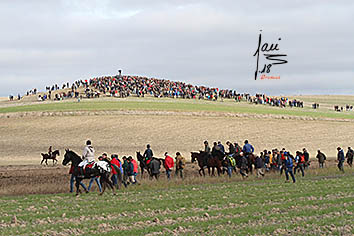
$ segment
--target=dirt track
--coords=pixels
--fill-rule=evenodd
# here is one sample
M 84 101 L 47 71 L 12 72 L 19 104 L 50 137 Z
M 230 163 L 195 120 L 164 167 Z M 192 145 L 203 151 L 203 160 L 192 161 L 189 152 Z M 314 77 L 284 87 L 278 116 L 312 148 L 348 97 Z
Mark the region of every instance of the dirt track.
M 68 174 L 69 170 L 69 166 L 65 167 L 60 164 L 54 166 L 52 165 L 44 166 L 46 165 L 24 165 L 2 166 L 0 170 L 0 195 L 11 195 L 34 194 L 63 193 L 69 192 L 70 175 Z M 188 163 L 184 174 L 189 177 L 194 176 L 199 176 L 196 164 Z M 95 181 L 91 190 L 92 191 L 98 191 Z M 165 173 L 162 167 L 161 172 L 161 178 L 165 179 Z M 89 180 L 84 180 L 84 182 L 88 188 Z M 141 177 L 139 172 L 138 180 L 140 181 Z M 144 180 L 149 181 L 145 175 Z
M 70 175 L 68 174 L 69 170 L 69 166 L 62 166 L 60 163 L 54 166 L 52 165 L 44 166 L 46 165 L 24 165 L 2 166 L 0 170 L 0 195 L 15 195 L 38 194 L 65 193 L 69 192 Z M 198 168 L 197 164 L 187 163 L 186 168 L 184 173 L 187 180 L 197 178 L 204 179 L 199 177 Z M 150 181 L 146 174 L 142 181 L 140 172 L 137 180 L 143 183 L 141 184 L 148 185 L 153 183 L 156 181 Z M 317 169 L 317 163 L 315 160 L 310 167 L 310 171 L 312 172 Z M 161 171 L 161 178 L 164 182 L 166 179 L 164 170 L 162 166 Z M 91 191 L 98 192 L 98 187 L 94 181 Z M 328 161 L 326 167 L 337 165 L 335 161 Z M 83 180 L 87 187 L 90 180 Z M 275 174 L 270 178 L 278 178 L 279 174 Z M 237 173 L 237 178 L 242 179 Z M 209 179 L 207 181 L 211 182 L 213 180 Z M 174 179 L 174 171 L 172 175 Z M 214 178 L 216 182 L 218 178 Z

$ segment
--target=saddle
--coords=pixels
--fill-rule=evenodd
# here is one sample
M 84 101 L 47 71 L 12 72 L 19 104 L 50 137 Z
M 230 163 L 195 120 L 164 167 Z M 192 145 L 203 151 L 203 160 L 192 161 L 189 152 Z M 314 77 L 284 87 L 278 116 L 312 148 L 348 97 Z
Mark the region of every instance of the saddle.
M 78 171 L 81 176 L 84 176 L 86 173 L 86 175 L 89 174 L 95 163 L 96 162 L 91 162 L 89 163 L 83 167 L 78 167 Z

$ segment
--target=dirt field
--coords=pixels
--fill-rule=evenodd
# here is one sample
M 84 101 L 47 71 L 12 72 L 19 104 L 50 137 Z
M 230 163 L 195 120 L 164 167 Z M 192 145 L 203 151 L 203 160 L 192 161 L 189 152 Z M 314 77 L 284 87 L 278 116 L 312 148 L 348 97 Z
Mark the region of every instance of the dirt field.
M 39 164 L 41 160 L 40 152 L 46 152 L 50 145 L 61 151 L 60 162 L 65 148 L 70 148 L 80 154 L 87 139 L 91 139 L 98 155 L 104 152 L 135 156 L 135 151 L 143 151 L 147 143 L 151 144 L 155 156 L 162 156 L 166 151 L 172 154 L 178 151 L 188 158 L 191 151 L 197 151 L 203 148 L 203 140 L 209 140 L 209 142 L 220 140 L 224 143 L 228 140 L 241 143 L 247 138 L 254 146 L 257 153 L 265 149 L 278 148 L 284 147 L 292 152 L 306 147 L 313 158 L 318 148 L 325 152 L 328 157 L 335 157 L 337 146 L 347 147 L 353 145 L 354 122 L 297 120 L 287 120 L 267 118 L 243 117 L 229 117 L 220 115 L 216 117 L 211 117 L 199 115 L 182 115 L 159 112 L 154 115 L 141 113 L 137 115 L 87 115 L 77 116 L 43 117 L 2 118 L 0 124 L 0 165 L 32 165 Z

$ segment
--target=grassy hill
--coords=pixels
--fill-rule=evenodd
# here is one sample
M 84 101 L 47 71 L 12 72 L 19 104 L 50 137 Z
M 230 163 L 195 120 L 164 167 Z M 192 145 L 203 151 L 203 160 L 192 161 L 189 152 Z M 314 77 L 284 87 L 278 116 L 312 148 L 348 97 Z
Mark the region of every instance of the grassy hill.
M 304 108 L 284 108 L 272 107 L 268 105 L 257 105 L 244 102 L 238 103 L 232 100 L 216 101 L 193 100 L 162 98 L 141 98 L 131 97 L 125 99 L 113 98 L 85 99 L 79 102 L 73 99 L 63 101 L 49 102 L 33 102 L 11 103 L 7 102 L 7 106 L 0 107 L 0 113 L 21 112 L 50 111 L 88 111 L 121 110 L 140 110 L 163 111 L 220 112 L 242 113 L 253 114 L 263 114 L 299 116 L 319 117 L 343 119 L 354 119 L 354 111 L 342 112 L 335 112 L 330 104 L 325 102 L 332 102 L 332 99 L 317 98 L 305 98 L 306 102 Z M 316 110 L 312 109 L 310 104 L 317 101 L 316 99 L 322 100 L 320 109 Z M 340 104 L 350 104 L 350 99 L 340 100 Z

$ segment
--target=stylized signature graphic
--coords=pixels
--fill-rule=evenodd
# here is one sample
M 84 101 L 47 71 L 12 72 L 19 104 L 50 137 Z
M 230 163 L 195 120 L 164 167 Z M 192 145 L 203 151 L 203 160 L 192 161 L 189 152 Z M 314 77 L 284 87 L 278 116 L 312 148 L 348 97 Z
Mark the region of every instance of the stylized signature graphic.
M 258 73 L 264 74 L 265 73 L 270 73 L 271 70 L 270 70 L 273 65 L 277 65 L 289 63 L 287 62 L 289 61 L 282 59 L 279 58 L 288 56 L 285 54 L 273 54 L 269 52 L 272 52 L 279 51 L 279 45 L 278 43 L 274 44 L 273 43 L 269 45 L 270 44 L 266 43 L 262 44 L 262 34 L 260 33 L 259 35 L 258 46 L 256 51 L 253 56 L 257 56 L 257 62 L 255 74 L 255 80 L 257 80 Z M 272 63 L 265 63 L 262 69 L 263 70 L 259 70 L 259 61 L 260 53 L 264 53 L 263 54 L 266 60 L 273 61 Z M 268 77 L 269 76 L 262 76 L 261 80 L 262 79 L 264 79 Z M 278 75 L 277 79 L 281 78 Z M 280 38 L 277 40 L 279 41 L 282 39 Z

